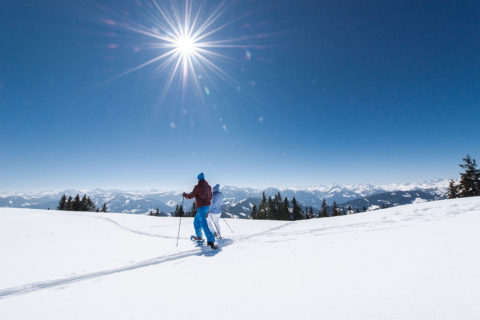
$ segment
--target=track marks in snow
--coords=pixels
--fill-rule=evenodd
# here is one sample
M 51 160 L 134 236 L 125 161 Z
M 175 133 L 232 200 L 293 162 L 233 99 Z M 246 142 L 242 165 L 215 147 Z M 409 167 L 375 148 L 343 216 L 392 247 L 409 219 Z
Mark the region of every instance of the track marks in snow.
M 170 236 L 153 233 L 145 232 L 133 229 L 125 226 L 110 218 L 104 217 L 91 216 L 94 218 L 102 220 L 110 223 L 125 231 L 145 236 L 160 238 L 169 239 L 176 239 L 176 236 Z
M 203 247 L 195 249 L 163 256 L 156 257 L 148 260 L 140 261 L 130 265 L 79 275 L 73 275 L 69 277 L 51 280 L 41 281 L 4 289 L 0 289 L 0 300 L 16 295 L 25 294 L 31 292 L 57 287 L 62 287 L 69 284 L 83 281 L 102 277 L 118 273 L 134 270 L 146 267 L 186 258 L 193 256 L 213 256 L 219 253 L 224 248 L 234 243 L 232 239 L 223 239 L 219 240 L 220 248 L 214 251 L 206 247 Z M 126 231 L 148 236 L 167 238 L 176 238 L 141 232 L 137 230 L 131 229 L 124 226 L 112 219 L 104 217 L 93 217 L 109 222 Z M 234 240 L 247 240 L 273 232 L 293 224 L 289 222 L 276 227 L 265 230 L 251 235 L 240 237 Z
M 217 254 L 221 249 L 214 251 L 205 247 L 200 248 L 158 257 L 151 259 L 138 262 L 130 265 L 79 275 L 67 277 L 59 279 L 36 282 L 19 286 L 3 289 L 0 290 L 0 300 L 14 295 L 18 295 L 49 288 L 58 287 L 73 283 L 97 278 L 123 272 L 160 264 L 171 261 L 181 259 L 192 256 L 203 256 L 201 255 L 211 256 Z M 224 245 L 228 245 L 227 241 Z

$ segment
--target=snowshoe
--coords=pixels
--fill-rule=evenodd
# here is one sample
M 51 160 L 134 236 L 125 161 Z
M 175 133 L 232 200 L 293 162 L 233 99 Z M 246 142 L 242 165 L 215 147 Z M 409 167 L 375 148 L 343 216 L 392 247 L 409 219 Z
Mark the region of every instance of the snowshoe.
M 203 238 L 192 235 L 190 239 L 195 242 L 199 244 L 203 244 L 204 243 L 204 239 Z
M 207 242 L 207 245 L 210 246 L 212 250 L 218 249 L 218 245 L 213 242 Z

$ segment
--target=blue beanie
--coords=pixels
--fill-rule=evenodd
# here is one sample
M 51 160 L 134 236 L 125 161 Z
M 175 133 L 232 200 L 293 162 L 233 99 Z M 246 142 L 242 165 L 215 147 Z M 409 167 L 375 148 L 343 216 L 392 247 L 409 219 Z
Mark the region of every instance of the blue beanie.
M 213 187 L 213 191 L 216 192 L 220 191 L 219 190 L 220 186 L 221 185 L 217 184 Z
M 203 173 L 204 172 L 200 173 L 197 177 L 198 180 L 204 180 L 205 178 Z

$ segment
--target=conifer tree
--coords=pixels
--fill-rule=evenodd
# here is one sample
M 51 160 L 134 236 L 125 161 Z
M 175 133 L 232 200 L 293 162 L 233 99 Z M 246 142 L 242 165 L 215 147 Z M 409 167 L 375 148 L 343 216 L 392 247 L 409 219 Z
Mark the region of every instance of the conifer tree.
M 354 213 L 352 207 L 349 205 L 347 208 L 347 214 L 353 214 Z
M 79 194 L 77 194 L 73 202 L 72 209 L 74 211 L 80 211 L 81 207 L 81 200 Z
M 334 201 L 332 209 L 332 216 L 336 216 L 340 215 L 336 202 L 337 201 Z
M 282 209 L 282 220 L 288 220 L 293 220 L 293 218 L 291 219 L 290 216 L 290 204 L 287 197 L 286 196 L 283 202 Z
M 192 206 L 190 210 L 189 215 L 191 217 L 195 217 L 196 213 L 196 211 L 195 200 L 192 204 Z
M 255 204 L 254 204 L 252 208 L 250 219 L 257 219 L 257 208 Z
M 58 205 L 57 210 L 66 210 L 67 208 L 67 199 L 65 193 L 61 198 Z
M 174 217 L 179 217 L 179 208 L 178 203 L 175 208 L 174 215 Z
M 356 208 L 356 213 L 360 213 L 360 209 L 358 208 Z
M 293 220 L 300 220 L 304 219 L 303 211 L 301 207 L 299 206 L 295 197 L 293 197 L 292 201 L 292 205 L 293 211 L 292 210 Z
M 367 208 L 364 206 L 363 205 L 362 211 L 365 212 L 367 211 Z
M 477 167 L 476 160 L 471 158 L 469 154 L 466 157 L 462 159 L 464 163 L 459 165 L 465 171 L 460 174 L 459 191 L 459 195 L 462 197 L 467 197 L 476 196 L 480 195 L 480 171 Z
M 459 186 L 457 185 L 455 185 L 455 183 L 453 179 L 451 179 L 448 186 L 447 197 L 449 199 L 454 199 L 458 197 Z
M 266 217 L 266 219 L 272 220 L 276 217 L 274 216 L 275 212 L 274 203 L 271 196 L 269 196 L 267 204 Z
M 103 203 L 102 210 L 101 211 L 105 213 L 108 212 L 106 203 Z
M 267 202 L 265 194 L 265 192 L 263 192 L 262 195 L 262 199 L 258 209 L 257 218 L 258 219 L 266 219 L 267 217 Z
M 309 219 L 314 218 L 314 216 L 313 207 L 310 207 L 309 210 L 308 214 L 309 218 Z
M 272 215 L 273 219 L 278 220 L 283 220 L 284 211 L 282 198 L 279 192 L 275 195 L 273 202 L 273 210 Z
M 92 200 L 91 201 L 90 197 L 87 197 L 87 211 L 92 212 L 94 212 L 96 209 L 96 207 Z
M 88 208 L 88 202 L 86 194 L 85 193 L 81 200 L 80 205 L 80 210 L 78 211 L 89 211 Z
M 180 204 L 179 211 L 179 217 L 184 217 L 185 215 L 184 209 L 182 204 L 181 206 Z
M 322 202 L 321 209 L 318 215 L 319 219 L 320 218 L 328 217 L 328 208 L 325 198 L 324 198 Z
M 72 196 L 69 196 L 67 201 L 65 210 L 72 211 L 73 209 L 73 203 Z

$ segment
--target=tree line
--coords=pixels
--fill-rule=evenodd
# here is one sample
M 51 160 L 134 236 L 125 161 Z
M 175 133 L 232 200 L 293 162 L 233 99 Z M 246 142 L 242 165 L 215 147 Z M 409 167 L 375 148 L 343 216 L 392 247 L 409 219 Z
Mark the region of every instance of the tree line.
M 450 180 L 448 188 L 447 197 L 450 199 L 465 197 L 480 196 L 480 171 L 477 166 L 476 160 L 471 157 L 470 155 L 466 155 L 462 160 L 464 162 L 458 165 L 464 170 L 460 174 L 460 178 L 458 184 L 452 179 Z
M 73 199 L 71 195 L 67 198 L 64 193 L 61 198 L 57 207 L 57 210 L 74 211 L 100 212 L 108 212 L 106 203 L 104 203 L 101 209 L 96 207 L 94 203 L 85 193 L 81 199 L 78 193 Z
M 327 204 L 324 198 L 322 202 L 321 209 L 315 213 L 313 207 L 306 206 L 304 210 L 299 204 L 294 196 L 290 202 L 286 196 L 283 200 L 279 191 L 274 197 L 269 196 L 267 200 L 265 193 L 263 192 L 261 201 L 258 207 L 253 205 L 250 218 L 253 219 L 278 220 L 291 220 L 289 221 L 317 218 L 321 218 L 359 213 L 360 209 L 353 210 L 351 206 L 344 208 L 339 208 L 335 200 L 331 208 Z M 364 206 L 363 211 L 367 210 Z
M 173 216 L 176 217 L 195 217 L 196 213 L 196 211 L 195 202 L 194 201 L 190 210 L 185 212 L 184 209 L 183 205 L 179 205 L 177 204 L 174 213 L 173 211 Z M 150 216 L 162 216 L 162 211 L 161 213 L 157 207 L 156 210 L 150 210 L 149 213 Z M 167 213 L 163 213 L 164 217 Z

